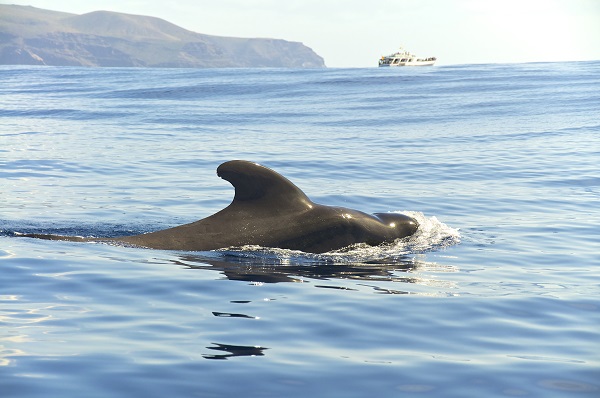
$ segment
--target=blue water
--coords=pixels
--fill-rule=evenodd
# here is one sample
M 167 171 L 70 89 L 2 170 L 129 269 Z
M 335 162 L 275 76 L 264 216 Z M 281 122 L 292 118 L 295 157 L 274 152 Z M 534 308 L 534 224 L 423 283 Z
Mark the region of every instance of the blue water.
M 277 69 L 125 69 L 0 67 L 0 389 L 2 397 L 363 397 L 367 396 L 496 397 L 600 397 L 600 62 L 449 66 L 426 68 L 291 70 Z M 321 255 L 262 248 L 208 252 L 171 252 L 97 244 L 38 240 L 14 236 L 16 231 L 112 237 L 150 231 L 199 220 L 230 204 L 234 188 L 214 174 L 218 164 L 231 159 L 255 160 L 287 176 L 318 203 L 355 208 L 367 212 L 403 211 L 419 219 L 422 229 L 409 240 L 375 248 L 362 247 Z

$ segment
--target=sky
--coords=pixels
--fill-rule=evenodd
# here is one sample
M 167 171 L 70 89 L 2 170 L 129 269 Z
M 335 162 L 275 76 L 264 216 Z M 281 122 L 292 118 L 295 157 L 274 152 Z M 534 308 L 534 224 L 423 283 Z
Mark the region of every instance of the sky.
M 460 64 L 600 60 L 600 0 L 257 0 L 87 0 L 83 1 L 63 0 L 0 0 L 0 4 L 17 4 L 78 14 L 99 10 L 103 10 L 158 17 L 195 32 L 221 36 L 274 38 L 302 42 L 324 58 L 327 67 L 375 67 L 380 57 L 394 52 L 401 46 L 421 57 L 437 56 L 439 65 Z

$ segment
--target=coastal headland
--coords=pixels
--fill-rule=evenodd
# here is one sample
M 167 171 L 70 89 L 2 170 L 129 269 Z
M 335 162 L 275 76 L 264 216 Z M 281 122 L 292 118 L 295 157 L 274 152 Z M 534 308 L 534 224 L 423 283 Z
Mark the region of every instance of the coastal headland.
M 323 58 L 302 43 L 270 38 L 241 38 L 214 36 L 190 31 L 159 18 L 104 11 L 96 11 L 80 15 L 16 5 L 0 5 L 0 65 L 88 66 L 93 67 L 174 67 L 187 68 L 248 67 L 318 68 L 326 67 Z

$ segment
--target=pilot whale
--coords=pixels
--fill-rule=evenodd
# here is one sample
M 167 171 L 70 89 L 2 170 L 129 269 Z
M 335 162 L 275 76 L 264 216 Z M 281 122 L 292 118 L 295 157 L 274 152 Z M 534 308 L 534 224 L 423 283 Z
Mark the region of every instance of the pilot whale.
M 57 240 L 114 242 L 155 249 L 190 251 L 205 251 L 249 245 L 296 250 L 312 253 L 321 253 L 339 249 L 358 243 L 363 243 L 374 246 L 414 234 L 419 226 L 416 220 L 406 215 L 395 213 L 381 213 L 369 214 L 347 208 L 322 205 L 313 202 L 295 185 L 288 179 L 271 169 L 253 162 L 241 160 L 233 160 L 221 164 L 217 169 L 217 175 L 232 184 L 235 189 L 234 199 L 231 204 L 217 213 L 195 222 L 159 231 L 138 235 L 113 238 L 89 238 L 66 236 L 34 234 L 23 234 L 29 237 Z

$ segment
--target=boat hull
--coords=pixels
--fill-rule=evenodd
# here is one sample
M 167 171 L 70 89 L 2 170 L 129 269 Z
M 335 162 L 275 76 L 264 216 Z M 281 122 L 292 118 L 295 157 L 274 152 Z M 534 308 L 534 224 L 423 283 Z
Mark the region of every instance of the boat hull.
M 399 51 L 393 54 L 381 57 L 379 61 L 379 67 L 386 67 L 409 66 L 430 66 L 435 65 L 436 57 L 420 58 L 413 54 L 407 51 L 400 47 Z
M 401 62 L 390 64 L 379 64 L 379 67 L 390 67 L 411 66 L 433 66 L 435 63 L 435 61 L 414 61 L 410 62 Z

